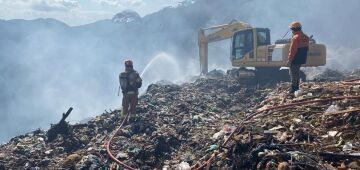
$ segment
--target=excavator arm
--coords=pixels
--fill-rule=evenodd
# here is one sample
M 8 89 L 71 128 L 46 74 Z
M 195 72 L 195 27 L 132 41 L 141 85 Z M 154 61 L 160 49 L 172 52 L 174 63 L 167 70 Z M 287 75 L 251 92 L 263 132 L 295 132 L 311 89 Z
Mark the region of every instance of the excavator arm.
M 235 32 L 242 29 L 253 28 L 252 26 L 243 22 L 233 21 L 228 24 L 215 26 L 201 29 L 198 34 L 199 55 L 200 63 L 200 68 L 201 74 L 206 74 L 208 71 L 208 43 L 219 41 L 231 38 Z M 214 30 L 213 32 L 206 35 L 205 31 L 207 31 L 208 30 Z

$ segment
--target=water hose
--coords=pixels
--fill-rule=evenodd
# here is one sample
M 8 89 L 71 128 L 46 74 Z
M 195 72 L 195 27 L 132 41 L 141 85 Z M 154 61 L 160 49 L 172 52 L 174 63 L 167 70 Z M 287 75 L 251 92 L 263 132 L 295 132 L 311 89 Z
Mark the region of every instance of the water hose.
M 108 156 L 114 161 L 120 165 L 130 170 L 135 170 L 137 169 L 130 166 L 119 160 L 112 154 L 110 146 L 111 146 L 111 143 L 116 134 L 119 132 L 125 123 L 127 119 L 130 115 L 130 113 L 129 111 L 123 120 L 120 125 L 117 129 L 113 135 L 112 134 L 107 142 L 105 142 L 105 146 L 107 151 Z

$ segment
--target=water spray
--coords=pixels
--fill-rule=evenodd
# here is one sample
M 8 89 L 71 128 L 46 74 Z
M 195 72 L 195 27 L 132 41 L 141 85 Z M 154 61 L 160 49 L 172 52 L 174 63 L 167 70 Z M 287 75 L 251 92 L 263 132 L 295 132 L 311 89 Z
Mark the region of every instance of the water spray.
M 141 72 L 140 77 L 144 78 L 143 77 L 143 76 L 151 67 L 151 66 L 157 62 L 162 61 L 164 61 L 172 65 L 173 66 L 175 66 L 175 68 L 174 68 L 177 73 L 180 73 L 179 67 L 177 62 L 174 58 L 167 54 L 163 52 L 161 53 L 160 53 L 151 59 L 145 67 L 143 71 Z

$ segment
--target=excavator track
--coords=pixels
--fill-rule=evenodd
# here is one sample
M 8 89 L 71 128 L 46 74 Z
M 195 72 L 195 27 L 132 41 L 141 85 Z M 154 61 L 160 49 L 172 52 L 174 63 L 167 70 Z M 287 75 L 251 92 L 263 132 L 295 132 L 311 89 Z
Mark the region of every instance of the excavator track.
M 290 82 L 289 70 L 288 69 L 272 68 L 257 68 L 254 70 L 249 69 L 245 68 L 234 68 L 236 69 L 228 70 L 227 74 L 237 79 L 242 83 L 247 84 L 264 84 L 269 83 L 286 82 Z M 302 82 L 306 82 L 306 74 L 302 71 L 300 71 L 300 78 Z

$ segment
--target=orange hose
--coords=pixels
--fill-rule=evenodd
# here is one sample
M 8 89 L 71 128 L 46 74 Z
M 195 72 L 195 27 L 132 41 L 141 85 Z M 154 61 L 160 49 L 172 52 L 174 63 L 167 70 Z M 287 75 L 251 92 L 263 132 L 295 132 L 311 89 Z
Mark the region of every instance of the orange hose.
M 111 145 L 111 141 L 112 141 L 114 137 L 119 131 L 125 123 L 127 119 L 130 114 L 130 111 L 125 117 L 118 128 L 115 132 L 109 139 L 105 144 L 105 145 L 107 152 L 108 155 L 112 160 L 126 168 L 130 170 L 136 170 L 136 169 L 130 166 L 119 160 L 112 154 L 110 146 Z
M 360 85 L 360 82 L 343 82 L 344 85 Z
M 360 78 L 356 78 L 356 79 L 345 80 L 341 82 L 342 84 L 347 85 L 360 85 L 360 81 L 359 83 L 360 79 Z

